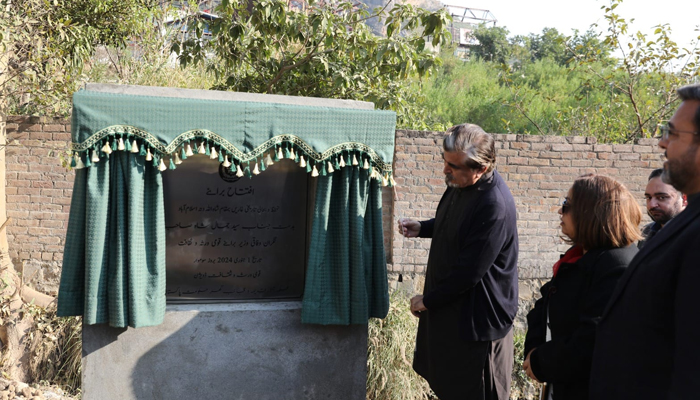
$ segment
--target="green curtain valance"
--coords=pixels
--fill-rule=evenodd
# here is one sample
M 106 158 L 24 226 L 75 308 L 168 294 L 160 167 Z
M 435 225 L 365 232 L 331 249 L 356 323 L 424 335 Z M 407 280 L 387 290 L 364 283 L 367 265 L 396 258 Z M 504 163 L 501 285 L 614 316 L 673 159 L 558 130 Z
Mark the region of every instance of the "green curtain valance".
M 292 158 L 314 176 L 325 175 L 348 165 L 357 165 L 370 170 L 370 176 L 386 185 L 393 185 L 392 164 L 394 141 L 385 132 L 394 132 L 396 116 L 394 112 L 384 111 L 302 106 L 281 104 L 132 95 L 86 91 L 75 93 L 72 128 L 74 158 L 71 165 L 75 168 L 87 167 L 106 158 L 114 151 L 138 153 L 160 170 L 173 169 L 189 156 L 195 153 L 206 154 L 222 163 L 240 176 L 257 174 L 280 158 Z

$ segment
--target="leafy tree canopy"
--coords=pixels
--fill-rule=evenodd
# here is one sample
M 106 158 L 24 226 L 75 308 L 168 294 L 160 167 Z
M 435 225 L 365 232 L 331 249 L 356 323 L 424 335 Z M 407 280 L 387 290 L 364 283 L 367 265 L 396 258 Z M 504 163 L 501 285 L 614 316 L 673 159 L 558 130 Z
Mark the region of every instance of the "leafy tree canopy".
M 123 47 L 133 38 L 149 27 L 148 13 L 158 4 L 153 0 L 0 0 L 0 97 L 18 105 L 20 111 L 24 105 L 26 112 L 36 112 L 38 107 L 49 107 L 56 111 L 64 105 L 75 88 L 84 65 L 93 56 L 96 45 Z
M 216 77 L 216 89 L 249 92 L 361 100 L 374 102 L 378 108 L 397 110 L 399 127 L 426 128 L 423 111 L 419 106 L 419 92 L 410 79 L 428 76 L 442 61 L 427 47 L 448 43 L 449 35 L 446 28 L 450 18 L 445 9 L 432 12 L 404 4 L 395 4 L 387 12 L 387 6 L 370 11 L 348 1 L 311 3 L 298 8 L 290 8 L 285 0 L 263 0 L 250 4 L 244 1 L 223 0 L 216 10 L 218 18 L 208 24 L 198 18 L 191 21 L 189 37 L 175 42 L 173 47 L 182 65 L 207 65 Z M 376 36 L 364 22 L 377 16 L 383 18 L 386 37 Z M 211 40 L 203 40 L 206 31 L 211 32 Z

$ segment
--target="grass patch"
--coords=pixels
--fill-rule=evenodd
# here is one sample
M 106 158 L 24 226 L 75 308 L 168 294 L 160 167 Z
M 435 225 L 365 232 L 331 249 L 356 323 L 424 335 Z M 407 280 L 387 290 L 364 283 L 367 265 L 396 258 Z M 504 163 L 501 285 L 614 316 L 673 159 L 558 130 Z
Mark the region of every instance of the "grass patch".
M 409 309 L 409 298 L 403 291 L 395 291 L 391 294 L 389 311 L 385 320 L 373 319 L 369 321 L 367 395 L 367 400 L 414 400 L 437 399 L 431 391 L 427 382 L 413 371 L 412 365 L 418 319 L 412 316 Z M 514 333 L 514 362 L 511 387 L 511 400 L 530 400 L 538 398 L 539 385 L 529 379 L 521 368 L 523 356 L 525 332 L 517 329 Z

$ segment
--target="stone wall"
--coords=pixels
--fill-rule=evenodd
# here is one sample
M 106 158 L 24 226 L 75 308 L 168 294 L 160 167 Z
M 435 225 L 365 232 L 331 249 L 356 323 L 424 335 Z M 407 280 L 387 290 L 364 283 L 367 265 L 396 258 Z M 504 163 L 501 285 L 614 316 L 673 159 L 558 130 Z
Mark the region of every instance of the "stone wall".
M 551 277 L 551 266 L 566 246 L 559 237 L 558 207 L 573 180 L 579 175 L 594 172 L 610 175 L 627 185 L 643 206 L 643 193 L 649 171 L 662 165 L 662 153 L 654 139 L 639 139 L 636 144 L 618 145 L 597 144 L 594 138 L 497 134 L 497 168 L 510 187 L 517 205 L 520 246 L 519 270 L 520 274 L 521 311 L 528 309 L 542 281 Z M 57 291 L 74 174 L 61 165 L 61 155 L 65 153 L 70 136 L 70 120 L 28 117 L 9 117 L 7 127 L 10 144 L 7 149 L 7 210 L 12 220 L 8 226 L 11 255 L 16 267 L 23 272 L 26 281 L 38 289 L 51 293 Z M 396 232 L 397 218 L 427 219 L 433 217 L 436 206 L 445 188 L 442 171 L 441 144 L 442 132 L 397 131 L 394 163 L 397 186 L 383 190 L 385 243 L 391 287 L 420 292 L 431 241 L 424 239 L 405 239 Z M 403 284 L 398 283 L 398 274 L 403 276 Z

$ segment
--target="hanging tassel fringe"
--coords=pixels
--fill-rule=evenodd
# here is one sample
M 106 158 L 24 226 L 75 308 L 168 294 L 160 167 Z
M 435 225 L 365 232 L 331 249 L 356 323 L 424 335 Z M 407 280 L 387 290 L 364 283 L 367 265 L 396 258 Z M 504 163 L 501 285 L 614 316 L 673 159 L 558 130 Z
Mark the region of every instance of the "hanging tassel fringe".
M 99 153 L 93 149 L 92 152 L 92 159 L 91 159 L 93 163 L 100 162 Z
M 150 147 L 149 149 L 148 147 L 146 156 L 145 160 L 147 161 L 151 161 L 153 160 L 153 156 L 150 150 Z
M 109 141 L 107 141 L 102 148 L 101 151 L 108 155 L 112 153 L 112 150 L 109 144 Z
M 163 171 L 167 169 L 167 168 L 163 160 L 163 158 L 160 159 L 159 168 L 158 166 L 159 171 Z
M 304 168 L 308 165 L 307 164 L 303 156 L 301 156 L 300 160 L 300 164 L 298 165 L 302 168 Z
M 179 165 L 183 162 L 182 161 L 176 151 L 175 154 L 175 159 L 174 163 L 177 165 Z M 171 157 L 171 161 L 172 163 L 172 159 Z
M 185 159 L 188 157 L 195 155 L 194 154 L 192 148 L 189 142 L 188 141 L 186 148 L 186 157 L 184 157 L 182 158 Z
M 131 153 L 139 153 L 139 148 L 136 139 L 134 139 L 131 146 Z
M 330 161 L 328 161 L 328 165 L 327 172 L 329 173 L 333 173 L 334 171 L 333 165 L 332 165 Z
M 122 151 L 125 150 L 125 146 L 124 143 L 123 138 L 120 137 L 119 139 L 118 146 L 118 150 Z
M 254 166 L 254 168 L 252 172 L 252 174 L 257 175 L 261 174 L 260 173 L 260 171 L 258 167 L 258 163 L 256 162 Z
M 230 167 L 231 165 L 231 164 L 228 158 L 228 156 L 227 154 L 224 158 L 224 161 L 222 165 L 226 168 Z
M 313 177 L 318 177 L 319 175 L 319 173 L 316 167 L 316 165 L 314 165 L 313 168 L 311 175 Z
M 237 169 L 236 176 L 239 177 L 243 177 L 244 175 L 244 174 L 239 164 L 237 167 Z
M 210 159 L 216 159 L 218 158 L 218 154 L 215 148 L 212 147 L 210 154 Z
M 206 154 L 206 150 L 204 146 L 204 142 L 200 142 L 200 146 L 198 150 L 198 153 L 201 154 Z

